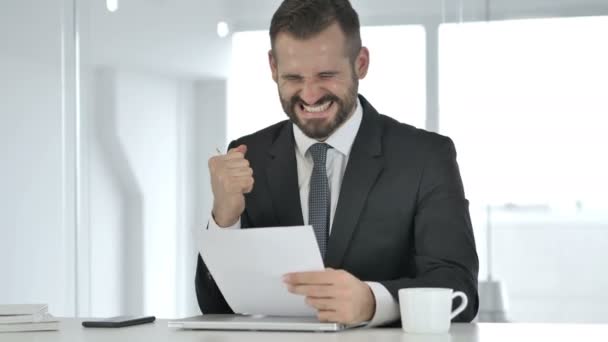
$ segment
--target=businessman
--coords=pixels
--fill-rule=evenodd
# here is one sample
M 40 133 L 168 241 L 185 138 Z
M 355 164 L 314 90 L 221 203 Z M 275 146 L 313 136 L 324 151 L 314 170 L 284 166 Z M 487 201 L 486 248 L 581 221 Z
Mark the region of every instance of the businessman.
M 399 324 L 398 289 L 414 287 L 443 287 L 466 292 L 470 306 L 455 320 L 470 321 L 476 315 L 478 307 L 477 285 L 478 259 L 468 210 L 453 143 L 449 138 L 412 127 L 380 114 L 358 91 L 358 82 L 366 76 L 370 62 L 370 53 L 361 43 L 358 15 L 347 0 L 284 0 L 275 13 L 270 26 L 271 50 L 268 55 L 272 78 L 276 82 L 282 106 L 289 119 L 232 142 L 227 154 L 210 158 L 209 163 L 214 202 L 208 229 L 235 229 L 312 224 L 326 267 L 324 271 L 287 274 L 283 280 L 287 288 L 315 309 L 320 320 L 352 324 L 368 321 L 371 326 Z M 199 255 L 195 288 L 202 313 L 232 313 L 203 261 Z M 250 116 L 262 109 L 252 102 Z M 239 258 L 238 251 L 234 251 L 234 258 Z

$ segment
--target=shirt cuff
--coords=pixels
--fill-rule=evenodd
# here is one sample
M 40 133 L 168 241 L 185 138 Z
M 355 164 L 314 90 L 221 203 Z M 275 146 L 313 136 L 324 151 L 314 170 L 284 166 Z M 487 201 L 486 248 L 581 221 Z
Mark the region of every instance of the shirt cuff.
M 399 304 L 385 287 L 381 284 L 377 282 L 365 282 L 370 288 L 375 298 L 375 312 L 371 320 L 366 327 L 374 327 L 384 325 L 400 319 Z
M 239 217 L 239 219 L 236 223 L 230 226 L 226 227 L 220 227 L 215 220 L 213 216 L 213 214 L 211 214 L 208 224 L 207 229 L 212 229 L 210 230 L 219 229 L 240 229 L 241 227 L 241 221 Z

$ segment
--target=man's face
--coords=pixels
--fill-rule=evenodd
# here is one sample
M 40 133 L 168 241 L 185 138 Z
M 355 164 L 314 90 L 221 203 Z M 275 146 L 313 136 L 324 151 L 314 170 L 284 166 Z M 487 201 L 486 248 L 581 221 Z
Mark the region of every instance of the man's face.
M 284 110 L 288 117 L 308 136 L 319 141 L 323 141 L 333 133 L 354 112 L 358 90 L 358 80 L 363 78 L 367 71 L 369 56 L 366 48 L 362 48 L 354 63 L 350 59 L 347 53 L 346 39 L 339 25 L 335 23 L 314 37 L 304 40 L 297 39 L 288 33 L 279 33 L 276 38 L 274 46 L 274 55 L 269 52 L 269 57 L 273 78 L 277 84 L 280 98 Z

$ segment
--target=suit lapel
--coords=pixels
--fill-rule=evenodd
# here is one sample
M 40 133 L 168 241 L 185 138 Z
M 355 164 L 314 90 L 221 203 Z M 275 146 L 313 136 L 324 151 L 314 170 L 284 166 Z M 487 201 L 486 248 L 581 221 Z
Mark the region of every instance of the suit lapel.
M 291 123 L 287 123 L 281 131 L 279 135 L 269 150 L 269 159 L 268 166 L 266 170 L 267 180 L 272 199 L 273 206 L 278 223 L 281 226 L 303 225 L 302 213 L 299 194 L 299 188 L 297 176 L 297 167 L 295 155 L 295 148 L 293 134 L 293 128 Z
M 359 220 L 360 215 L 364 208 L 368 194 L 384 167 L 381 144 L 382 132 L 377 112 L 364 98 L 360 97 L 363 108 L 363 118 L 358 132 L 352 147 L 342 184 L 329 240 L 325 263 L 327 267 L 340 268 L 351 239 Z

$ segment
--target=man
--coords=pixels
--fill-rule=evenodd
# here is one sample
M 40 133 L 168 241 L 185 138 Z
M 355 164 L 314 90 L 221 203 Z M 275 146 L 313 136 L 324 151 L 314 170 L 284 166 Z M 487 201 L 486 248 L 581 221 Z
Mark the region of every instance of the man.
M 210 158 L 209 163 L 214 200 L 212 216 L 208 229 L 229 229 L 312 224 L 327 268 L 320 272 L 305 272 L 285 275 L 284 282 L 290 292 L 302 296 L 308 305 L 316 309 L 319 320 L 353 324 L 369 321 L 372 326 L 399 322 L 398 289 L 412 287 L 444 287 L 466 292 L 470 305 L 456 320 L 471 321 L 476 314 L 478 306 L 477 289 L 478 260 L 468 210 L 452 141 L 448 138 L 403 124 L 378 113 L 364 97 L 358 96 L 358 82 L 366 76 L 370 59 L 368 49 L 361 45 L 358 16 L 347 0 L 285 0 L 273 16 L 270 29 L 272 48 L 268 56 L 273 79 L 277 84 L 282 106 L 289 119 L 233 142 L 227 154 Z M 199 255 L 195 288 L 202 313 L 232 313 Z M 252 116 L 259 109 L 252 103 Z

